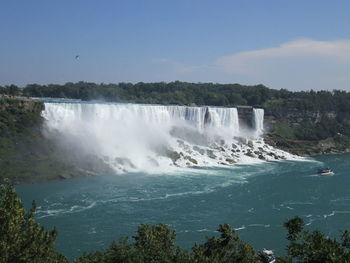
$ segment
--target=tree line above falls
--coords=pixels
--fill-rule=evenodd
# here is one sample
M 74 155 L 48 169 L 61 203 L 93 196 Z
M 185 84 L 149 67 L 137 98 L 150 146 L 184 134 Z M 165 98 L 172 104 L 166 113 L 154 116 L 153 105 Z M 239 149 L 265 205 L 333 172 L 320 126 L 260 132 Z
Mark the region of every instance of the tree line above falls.
M 202 105 L 230 107 L 241 105 L 247 105 L 264 108 L 267 116 L 269 132 L 269 142 L 281 148 L 290 150 L 300 154 L 317 154 L 325 152 L 346 152 L 350 146 L 350 92 L 338 90 L 328 91 L 298 91 L 294 92 L 283 89 L 278 90 L 269 88 L 261 84 L 252 86 L 236 84 L 201 83 L 192 83 L 176 81 L 167 83 L 163 82 L 147 83 L 140 82 L 135 84 L 129 83 L 108 84 L 102 83 L 98 84 L 89 82 L 66 83 L 62 85 L 54 84 L 45 85 L 29 84 L 22 89 L 14 85 L 0 87 L 0 93 L 33 97 L 49 97 L 87 100 L 102 100 L 110 102 L 130 102 L 151 104 Z M 331 141 L 321 145 L 328 145 L 328 149 L 324 149 L 316 143 L 332 137 Z M 311 145 L 300 145 L 299 140 L 312 142 Z
M 285 106 L 292 107 L 303 110 L 334 111 L 350 111 L 350 93 L 345 91 L 338 90 L 328 91 L 300 91 L 294 92 L 283 89 L 278 90 L 269 88 L 261 84 L 252 86 L 236 84 L 200 83 L 192 83 L 176 81 L 167 83 L 163 82 L 149 83 L 140 82 L 135 84 L 129 83 L 107 84 L 102 83 L 98 84 L 89 82 L 66 83 L 62 85 L 56 84 L 43 85 L 35 84 L 29 84 L 22 89 L 14 85 L 0 87 L 0 94 L 20 95 L 32 97 L 48 97 L 78 99 L 85 100 L 104 100 L 110 102 L 127 102 L 161 104 L 194 105 L 226 106 L 229 107 L 240 105 L 246 105 L 264 107 L 277 110 Z

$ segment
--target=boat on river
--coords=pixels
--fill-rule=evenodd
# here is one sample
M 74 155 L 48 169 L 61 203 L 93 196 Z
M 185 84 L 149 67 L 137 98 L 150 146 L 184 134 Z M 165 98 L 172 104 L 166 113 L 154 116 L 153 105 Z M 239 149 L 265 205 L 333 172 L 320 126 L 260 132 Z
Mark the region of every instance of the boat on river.
M 262 249 L 264 250 L 260 251 L 260 255 L 266 260 L 267 260 L 268 263 L 275 263 L 276 261 L 275 257 L 272 250 Z M 266 262 L 265 260 L 264 262 Z
M 330 176 L 334 175 L 333 169 L 332 171 L 331 169 L 327 167 L 328 168 L 322 168 L 318 169 L 317 174 L 323 176 Z

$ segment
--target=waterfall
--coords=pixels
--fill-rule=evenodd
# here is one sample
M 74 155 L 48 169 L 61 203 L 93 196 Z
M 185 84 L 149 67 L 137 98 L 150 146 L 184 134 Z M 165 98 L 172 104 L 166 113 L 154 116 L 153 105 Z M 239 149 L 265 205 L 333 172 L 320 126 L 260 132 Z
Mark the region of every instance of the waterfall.
M 253 109 L 254 123 L 254 128 L 257 136 L 261 136 L 263 134 L 264 126 L 264 110 L 262 109 Z
M 162 105 L 126 104 L 116 103 L 45 102 L 45 109 L 42 116 L 46 119 L 46 126 L 48 131 L 54 131 L 64 137 L 60 142 L 69 141 L 72 147 L 77 146 L 82 152 L 98 156 L 118 172 L 141 171 L 152 171 L 156 168 L 166 172 L 172 167 L 180 167 L 192 165 L 208 166 L 219 165 L 226 165 L 253 159 L 269 159 L 272 155 L 262 156 L 259 152 L 265 146 L 260 140 L 256 146 L 253 139 L 262 134 L 263 128 L 264 111 L 260 109 L 253 109 L 253 128 L 251 132 L 244 130 L 240 131 L 237 108 L 172 106 Z
M 224 127 L 229 129 L 232 133 L 233 135 L 237 135 L 239 131 L 239 124 L 238 113 L 236 108 L 218 108 L 210 107 L 208 109 L 210 116 L 210 121 L 208 124 L 213 127 L 220 128 Z
M 200 132 L 204 132 L 205 126 L 207 126 L 218 129 L 230 129 L 233 136 L 237 135 L 239 131 L 238 113 L 236 108 L 193 107 L 179 106 L 148 105 L 136 104 L 101 104 L 79 103 L 45 103 L 45 110 L 43 116 L 48 122 L 51 127 L 58 128 L 62 125 L 64 125 L 78 121 L 97 122 L 105 121 L 123 123 L 133 120 L 158 125 L 163 125 L 166 127 L 173 125 L 177 125 L 181 122 L 186 123 Z M 207 111 L 209 115 L 207 123 L 205 119 Z

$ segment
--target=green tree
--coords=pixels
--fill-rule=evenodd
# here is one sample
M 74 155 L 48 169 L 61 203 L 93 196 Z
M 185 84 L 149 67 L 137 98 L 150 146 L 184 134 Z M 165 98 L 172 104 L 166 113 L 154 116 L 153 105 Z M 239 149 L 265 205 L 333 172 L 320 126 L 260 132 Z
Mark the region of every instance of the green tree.
M 289 256 L 284 262 L 316 263 L 350 263 L 350 236 L 348 231 L 343 231 L 342 233 L 340 242 L 333 238 L 327 237 L 321 232 L 316 230 L 311 232 L 304 230 L 304 221 L 299 217 L 295 217 L 284 224 L 288 231 L 287 239 L 291 242 L 290 243 L 287 248 L 287 252 Z
M 26 213 L 21 201 L 14 189 L 7 181 L 5 184 L 0 185 L 0 263 L 66 263 L 67 261 L 65 257 L 56 252 L 55 247 L 55 242 L 57 234 L 56 230 L 47 231 L 35 222 L 35 203 L 33 202 L 32 207 L 28 213 Z
M 152 225 L 141 224 L 138 228 L 136 236 L 133 237 L 135 243 L 130 243 L 127 238 L 122 239 L 117 242 L 113 242 L 111 246 L 104 251 L 100 251 L 88 254 L 85 255 L 75 260 L 75 263 L 117 263 L 121 262 L 126 263 L 186 263 L 190 262 L 190 257 L 188 253 L 177 246 L 174 241 L 176 235 L 174 230 L 170 230 L 166 225 L 160 223 Z
M 259 258 L 252 246 L 242 241 L 239 237 L 234 235 L 234 230 L 228 224 L 220 225 L 217 231 L 221 233 L 219 238 L 214 237 L 208 238 L 205 244 L 195 245 L 193 249 L 193 257 L 195 263 L 250 263 L 259 262 Z
M 20 90 L 18 86 L 12 84 L 12 85 L 7 86 L 5 87 L 7 90 L 7 94 L 11 95 L 16 96 L 20 94 Z

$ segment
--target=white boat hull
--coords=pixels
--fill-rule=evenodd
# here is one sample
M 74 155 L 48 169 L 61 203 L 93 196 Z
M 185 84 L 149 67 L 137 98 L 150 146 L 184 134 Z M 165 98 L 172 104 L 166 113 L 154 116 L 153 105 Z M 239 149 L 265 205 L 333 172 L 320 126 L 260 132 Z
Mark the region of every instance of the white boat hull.
M 334 172 L 326 172 L 324 173 L 318 173 L 318 175 L 323 176 L 333 176 L 334 174 Z

